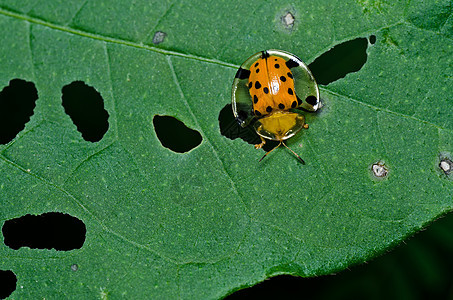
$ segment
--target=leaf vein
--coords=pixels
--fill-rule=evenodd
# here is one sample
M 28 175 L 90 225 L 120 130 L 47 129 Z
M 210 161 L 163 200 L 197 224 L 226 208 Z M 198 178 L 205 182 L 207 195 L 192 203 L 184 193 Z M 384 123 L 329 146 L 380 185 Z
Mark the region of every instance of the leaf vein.
M 65 25 L 68 25 L 72 23 L 73 21 L 84 7 L 87 4 L 88 0 L 85 0 L 75 12 L 71 18 L 67 21 Z
M 251 218 L 251 217 L 243 200 L 237 189 L 231 176 L 227 170 L 223 162 L 220 158 L 217 151 L 214 147 L 211 142 L 207 137 L 202 128 L 199 124 L 197 119 L 190 106 L 186 99 L 181 87 L 170 57 L 167 55 L 167 61 L 169 65 L 172 75 L 175 84 L 177 88 L 182 100 L 184 104 L 187 108 L 193 119 L 197 127 L 201 132 L 204 138 L 212 150 L 214 155 L 222 167 L 225 174 L 229 180 L 232 188 L 234 192 L 240 200 L 248 217 Z
M 408 115 L 398 112 L 393 111 L 386 108 L 383 108 L 372 105 L 350 97 L 328 89 L 324 87 L 320 89 L 335 96 L 336 96 L 340 99 L 345 99 L 351 102 L 359 104 L 370 108 L 374 110 L 396 115 L 402 117 L 420 122 L 449 132 L 453 133 L 452 129 L 445 128 L 439 125 L 430 122 L 425 120 L 420 119 L 410 115 Z
M 180 1 L 178 0 L 174 0 L 167 9 L 158 20 L 156 23 L 156 24 L 148 33 L 145 37 L 145 40 L 147 40 L 146 37 L 151 38 L 151 36 L 159 26 L 161 22 L 170 12 L 176 3 Z
M 119 139 L 118 132 L 118 122 L 117 117 L 118 115 L 116 111 L 116 100 L 113 91 L 113 84 L 111 75 L 110 62 L 110 56 L 107 47 L 107 43 L 104 42 L 104 50 L 106 58 L 107 70 L 107 75 L 109 79 L 112 102 L 112 108 L 114 116 L 113 121 L 114 119 L 115 137 L 117 141 Z
M 143 49 L 171 56 L 177 56 L 186 58 L 224 66 L 237 69 L 240 66 L 215 59 L 189 54 L 168 50 L 163 49 L 143 44 L 111 37 L 104 36 L 97 34 L 77 29 L 62 25 L 56 24 L 34 17 L 10 11 L 0 7 L 0 14 L 6 16 L 22 20 L 56 30 L 80 36 L 110 43 L 118 44 L 140 49 Z
M 128 243 L 140 249 L 146 250 L 172 263 L 176 264 L 176 261 L 146 246 L 129 239 L 113 230 L 104 224 L 99 217 L 92 212 L 78 199 L 68 191 L 64 188 L 36 174 L 29 171 L 23 167 L 11 160 L 0 154 L 0 159 L 6 163 L 12 166 L 29 175 L 34 177 L 45 184 L 54 188 L 60 191 L 71 199 L 75 203 L 81 208 L 89 215 L 101 226 L 104 231 L 114 235 Z

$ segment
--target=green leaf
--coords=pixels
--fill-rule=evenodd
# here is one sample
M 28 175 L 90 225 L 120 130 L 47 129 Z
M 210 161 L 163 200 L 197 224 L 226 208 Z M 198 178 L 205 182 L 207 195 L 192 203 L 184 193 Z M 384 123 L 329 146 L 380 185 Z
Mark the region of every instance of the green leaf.
M 270 5 L 263 1 L 194 2 L 104 1 L 0 1 L 0 87 L 6 87 L 14 77 L 34 83 L 39 95 L 32 118 L 14 140 L 0 147 L 0 217 L 3 222 L 23 215 L 59 211 L 81 219 L 88 228 L 84 247 L 70 251 L 22 248 L 16 250 L 0 245 L 0 270 L 13 270 L 18 280 L 14 298 L 120 298 L 217 298 L 277 274 L 312 276 L 330 273 L 369 259 L 390 248 L 453 207 L 453 175 L 439 168 L 440 160 L 452 159 L 453 147 L 453 42 L 451 1 L 341 1 L 303 1 L 293 5 L 278 1 Z M 367 61 L 361 70 L 320 88 L 324 106 L 319 114 L 306 115 L 310 128 L 287 142 L 308 164 L 301 165 L 282 147 L 258 164 L 261 153 L 240 139 L 230 140 L 220 134 L 218 114 L 230 101 L 230 87 L 237 68 L 249 55 L 264 49 L 284 49 L 309 63 L 338 43 L 375 34 L 377 43 L 368 46 Z M 100 142 L 85 141 L 61 104 L 61 88 L 75 81 L 83 81 L 100 93 L 109 116 L 109 129 Z M 172 115 L 202 135 L 200 146 L 181 155 L 162 146 L 153 127 L 154 115 Z M 389 171 L 381 181 L 372 176 L 372 165 L 379 162 Z M 152 39 L 157 31 L 165 33 L 163 41 L 155 46 Z M 283 21 L 288 12 L 296 19 L 290 27 Z

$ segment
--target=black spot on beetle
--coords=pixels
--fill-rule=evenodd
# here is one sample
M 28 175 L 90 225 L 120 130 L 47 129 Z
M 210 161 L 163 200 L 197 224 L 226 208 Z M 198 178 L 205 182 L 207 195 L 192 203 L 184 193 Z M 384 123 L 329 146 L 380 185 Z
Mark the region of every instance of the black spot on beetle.
M 294 67 L 300 66 L 299 65 L 299 63 L 292 59 L 291 59 L 286 62 L 286 66 L 290 69 Z
M 257 89 L 261 88 L 261 85 L 259 81 L 256 81 L 255 84 L 255 88 Z
M 312 95 L 308 96 L 305 100 L 307 103 L 314 106 L 315 105 L 319 102 L 318 101 L 316 97 Z
M 285 76 L 281 76 L 280 79 L 282 82 L 286 82 L 286 77 Z
M 294 94 L 292 89 L 290 88 L 288 88 L 288 93 L 289 95 L 293 95 Z
M 297 106 L 297 102 L 295 101 L 293 101 L 291 105 L 292 108 L 296 108 Z
M 259 64 L 258 62 L 254 65 L 255 69 Z
M 266 111 L 270 113 L 271 111 L 272 113 L 272 107 L 270 106 L 269 105 L 266 109 Z
M 264 87 L 263 90 L 264 93 L 267 94 L 269 93 L 269 89 L 266 87 Z
M 302 100 L 296 95 L 298 105 L 299 107 L 302 103 Z
M 274 68 L 278 68 L 277 69 L 281 66 L 278 64 L 273 65 L 276 67 Z
M 251 89 L 253 85 L 253 82 L 250 81 L 248 85 L 248 88 Z
M 258 101 L 258 98 L 255 94 L 253 98 L 254 100 L 255 105 Z
M 235 78 L 241 79 L 245 79 L 249 78 L 250 74 L 250 70 L 242 69 L 244 68 L 239 68 L 235 76 Z
M 293 79 L 293 76 L 291 72 L 288 72 L 287 75 L 289 78 Z
M 259 73 L 260 69 L 258 67 L 256 70 L 256 73 Z
M 281 103 L 278 105 L 279 109 L 282 109 L 282 111 L 285 107 L 285 105 Z
M 254 111 L 254 112 L 256 116 L 260 117 L 262 114 L 257 110 Z

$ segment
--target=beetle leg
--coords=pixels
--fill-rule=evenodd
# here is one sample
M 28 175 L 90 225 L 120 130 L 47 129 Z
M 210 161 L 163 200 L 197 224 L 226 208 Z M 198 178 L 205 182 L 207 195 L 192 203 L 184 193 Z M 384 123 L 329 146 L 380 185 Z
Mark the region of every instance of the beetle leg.
M 262 142 L 259 144 L 255 144 L 254 147 L 255 145 L 255 149 L 260 149 L 264 146 L 266 142 L 264 138 L 260 136 L 260 138 Z

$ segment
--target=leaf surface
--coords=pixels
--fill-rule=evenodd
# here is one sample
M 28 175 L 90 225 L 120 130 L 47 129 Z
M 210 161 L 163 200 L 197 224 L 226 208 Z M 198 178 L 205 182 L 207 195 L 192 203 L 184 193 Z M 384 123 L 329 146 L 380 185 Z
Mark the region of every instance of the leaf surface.
M 24 215 L 55 211 L 67 213 L 82 220 L 88 229 L 84 247 L 69 252 L 23 248 L 15 250 L 0 246 L 1 268 L 14 270 L 19 282 L 14 298 L 79 298 L 110 297 L 145 298 L 217 298 L 277 274 L 308 276 L 327 274 L 367 260 L 391 247 L 452 208 L 453 179 L 439 168 L 440 159 L 451 158 L 453 143 L 453 22 L 451 1 L 439 1 L 433 4 L 421 1 L 301 1 L 291 6 L 282 0 L 268 6 L 262 1 L 195 2 L 103 1 L 0 1 L 0 86 L 7 86 L 11 79 L 20 78 L 35 83 L 39 96 L 32 118 L 12 142 L 0 146 L 0 219 L 4 221 Z M 219 131 L 218 114 L 230 101 L 230 87 L 237 68 L 249 55 L 264 49 L 281 49 L 294 53 L 308 63 L 335 45 L 348 40 L 376 35 L 376 42 L 367 49 L 367 61 L 362 69 L 321 88 L 322 112 L 306 115 L 310 128 L 287 142 L 308 163 L 302 166 L 283 147 L 258 164 L 261 153 L 243 141 L 226 139 Z M 101 93 L 109 118 L 109 129 L 100 142 L 86 142 L 61 105 L 62 86 L 81 80 Z M 172 115 L 202 135 L 203 143 L 189 152 L 179 154 L 162 146 L 153 127 L 154 115 Z M 372 164 L 382 161 L 388 170 L 387 178 L 378 181 L 372 174 Z M 162 43 L 154 45 L 152 40 L 157 30 L 166 34 Z M 292 26 L 285 25 L 282 18 L 290 12 L 295 20 Z M 78 271 L 70 270 L 73 263 L 78 265 Z

